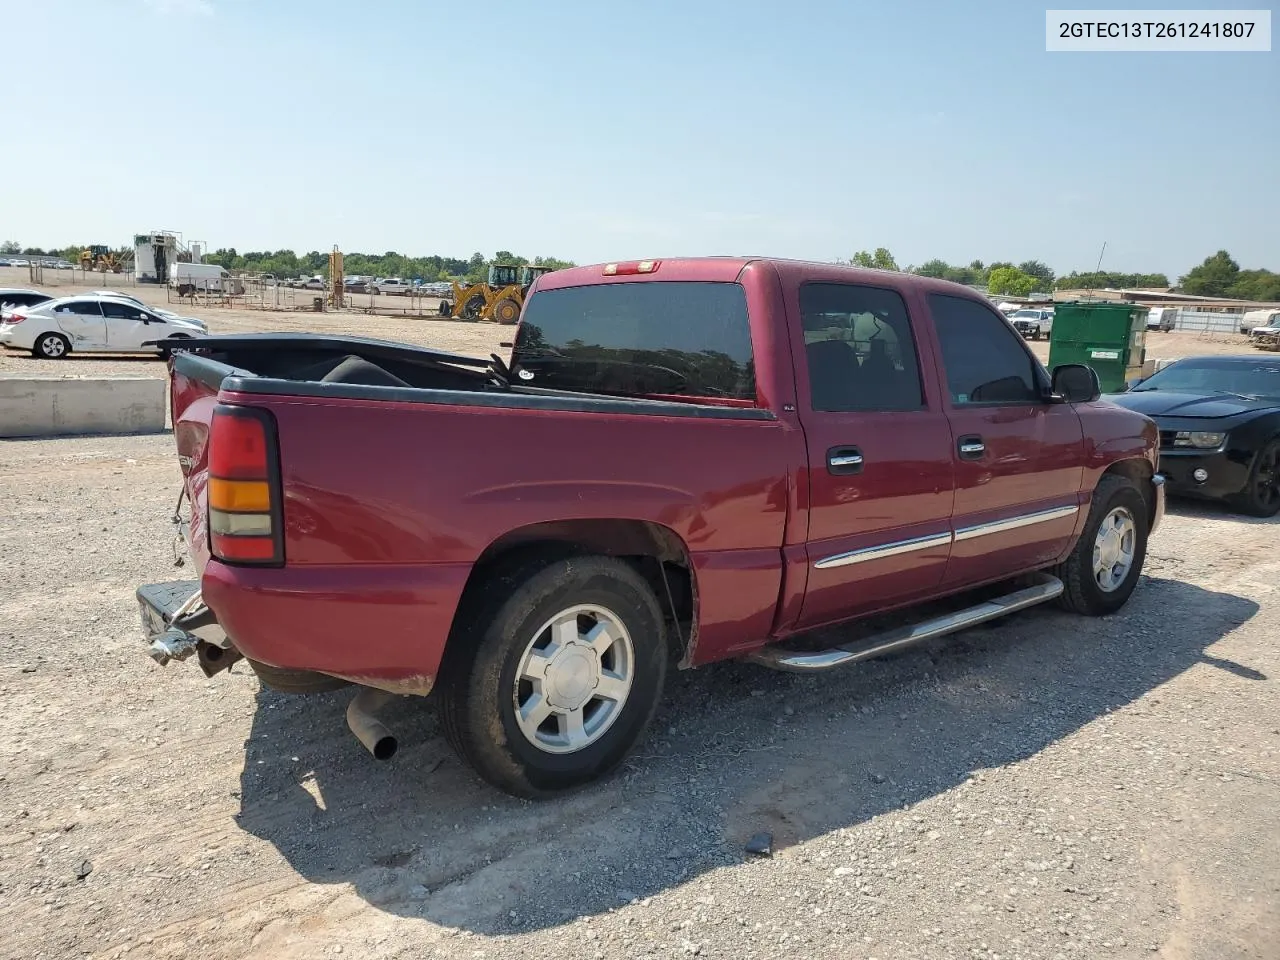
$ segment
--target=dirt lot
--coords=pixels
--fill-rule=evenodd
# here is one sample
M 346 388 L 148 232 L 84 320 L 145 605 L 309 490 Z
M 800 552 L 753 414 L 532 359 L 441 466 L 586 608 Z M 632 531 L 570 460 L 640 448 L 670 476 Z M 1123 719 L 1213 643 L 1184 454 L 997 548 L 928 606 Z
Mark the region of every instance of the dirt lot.
M 569 798 L 534 805 L 487 789 L 449 753 L 437 731 L 432 701 L 406 701 L 385 712 L 403 744 L 396 759 L 380 766 L 353 740 L 342 719 L 349 692 L 295 698 L 264 691 L 244 667 L 208 682 L 191 663 L 159 667 L 146 657 L 132 593 L 138 583 L 180 578 L 168 518 L 180 484 L 171 436 L 0 442 L 0 958 L 135 957 L 269 958 L 574 957 L 1073 958 L 1136 957 L 1274 960 L 1280 936 L 1280 586 L 1279 523 L 1243 520 L 1218 509 L 1177 505 L 1152 544 L 1144 582 L 1121 615 L 1089 622 L 1040 608 L 941 643 L 823 677 L 793 677 L 735 663 L 674 676 L 650 738 L 617 777 Z M 359 331 L 483 354 L 508 332 L 490 325 L 359 318 Z M 349 322 L 336 317 L 209 314 L 217 330 Z M 68 360 L 57 369 L 145 370 L 163 375 L 156 361 Z M 742 845 L 759 830 L 775 835 L 772 859 L 746 857 Z M 0 359 L 0 376 L 35 364 L 13 356 Z

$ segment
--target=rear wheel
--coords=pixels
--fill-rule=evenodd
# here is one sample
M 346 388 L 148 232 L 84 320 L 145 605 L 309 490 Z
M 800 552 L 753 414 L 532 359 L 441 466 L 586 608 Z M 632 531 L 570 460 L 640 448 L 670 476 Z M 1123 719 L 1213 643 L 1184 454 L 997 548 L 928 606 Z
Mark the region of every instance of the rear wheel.
M 512 299 L 502 299 L 495 306 L 493 312 L 494 318 L 501 324 L 508 325 L 515 324 L 519 318 L 520 308 L 518 304 Z
M 511 794 L 534 799 L 585 784 L 614 770 L 642 736 L 658 705 L 665 679 L 667 644 L 663 613 L 649 585 L 636 569 L 620 559 L 595 556 L 534 560 L 495 574 L 472 596 L 453 638 L 442 685 L 441 714 L 445 733 L 456 752 L 488 782 Z
M 1266 443 L 1258 453 L 1244 489 L 1232 499 L 1232 504 L 1243 513 L 1259 517 L 1271 517 L 1280 512 L 1280 437 Z
M 46 359 L 57 359 L 64 358 L 70 351 L 70 342 L 63 334 L 47 333 L 39 336 L 36 340 L 33 352 L 36 356 Z
M 1135 588 L 1145 560 L 1148 532 L 1148 515 L 1146 501 L 1133 482 L 1125 477 L 1109 475 L 1101 478 L 1095 490 L 1088 520 L 1072 553 L 1054 572 L 1064 582 L 1064 591 L 1059 600 L 1059 605 L 1073 612 L 1091 616 L 1105 615 L 1117 611 L 1125 604 Z

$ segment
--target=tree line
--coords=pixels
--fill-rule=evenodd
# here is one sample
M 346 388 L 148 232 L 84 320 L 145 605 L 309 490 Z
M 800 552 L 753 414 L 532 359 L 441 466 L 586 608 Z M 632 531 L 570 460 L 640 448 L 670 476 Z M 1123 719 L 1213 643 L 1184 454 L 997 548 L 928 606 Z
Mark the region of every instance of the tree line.
M 1075 272 L 1059 277 L 1045 263 L 1035 260 L 1020 263 L 971 261 L 968 265 L 953 265 L 935 258 L 917 266 L 906 266 L 905 272 L 985 288 L 995 296 L 1028 296 L 1034 293 L 1049 293 L 1056 289 L 1143 288 L 1172 286 L 1164 273 Z M 1242 269 L 1226 250 L 1221 250 L 1191 269 L 1178 280 L 1175 291 L 1190 295 L 1261 301 L 1280 301 L 1280 274 L 1264 269 Z M 890 251 L 882 246 L 872 251 L 859 251 L 847 262 L 858 266 L 897 271 L 901 270 Z
M 975 260 L 966 265 L 935 259 L 904 268 L 907 272 L 985 288 L 995 296 L 1024 296 L 1061 289 L 1172 287 L 1164 273 L 1075 272 L 1059 277 L 1042 261 L 1030 260 L 1019 263 Z M 391 251 L 382 254 L 344 253 L 344 272 L 348 275 L 393 276 L 430 282 L 457 278 L 475 282 L 485 279 L 491 263 L 546 265 L 559 270 L 576 264 L 550 256 L 523 257 L 502 249 L 489 258 L 479 251 L 466 259 L 443 256 L 412 257 Z M 1179 278 L 1175 290 L 1191 295 L 1260 301 L 1280 301 L 1280 274 L 1266 269 L 1242 269 L 1226 250 L 1219 250 Z M 316 250 L 300 255 L 291 250 L 239 252 L 234 248 L 223 248 L 204 254 L 205 261 L 235 272 L 270 273 L 282 278 L 328 274 L 328 255 Z M 59 249 L 24 247 L 15 241 L 0 242 L 0 255 L 59 257 L 76 263 L 85 245 L 73 245 Z M 884 247 L 856 252 L 847 264 L 897 271 L 902 270 L 889 250 Z M 130 247 L 113 248 L 118 255 L 132 254 Z

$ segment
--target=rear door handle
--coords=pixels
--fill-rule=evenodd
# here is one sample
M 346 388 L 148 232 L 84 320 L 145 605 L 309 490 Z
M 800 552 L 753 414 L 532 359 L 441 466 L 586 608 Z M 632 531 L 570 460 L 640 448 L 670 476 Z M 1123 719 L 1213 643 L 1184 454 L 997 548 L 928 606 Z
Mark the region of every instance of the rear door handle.
M 959 437 L 958 444 L 959 458 L 967 460 L 977 460 L 982 458 L 986 451 L 985 445 L 981 437 L 974 435 Z
M 828 459 L 828 471 L 833 475 L 851 475 L 861 473 L 863 466 L 863 455 L 858 447 L 849 446 L 829 448 L 827 455 Z

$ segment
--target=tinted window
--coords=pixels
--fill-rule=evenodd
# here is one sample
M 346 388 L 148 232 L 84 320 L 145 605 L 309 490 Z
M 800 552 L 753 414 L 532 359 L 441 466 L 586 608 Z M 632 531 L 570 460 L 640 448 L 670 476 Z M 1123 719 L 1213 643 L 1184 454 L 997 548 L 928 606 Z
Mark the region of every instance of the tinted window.
M 94 316 L 101 316 L 101 311 L 99 305 L 96 301 L 73 301 L 58 308 L 58 312 L 65 312 L 79 315 Z
M 923 404 L 915 344 L 905 303 L 897 292 L 881 288 L 839 283 L 805 283 L 800 290 L 800 306 L 810 384 L 811 405 L 815 411 L 830 412 L 910 410 L 922 408 Z
M 972 299 L 930 293 L 928 300 L 940 343 L 952 404 L 991 404 L 1037 402 L 1040 396 L 1034 361 L 1022 345 L 1021 340 L 997 314 Z
M 755 400 L 754 364 L 744 289 L 736 283 L 637 281 L 541 291 L 529 298 L 514 344 L 512 362 L 520 383 L 543 387 L 623 395 L 659 394 Z
M 0 293 L 0 304 L 8 306 L 29 306 L 45 302 L 51 299 L 49 296 L 37 293 L 25 293 L 16 292 L 12 293 Z
M 139 321 L 151 319 L 148 313 L 140 308 L 132 305 L 104 301 L 101 305 L 103 314 L 108 318 L 125 319 Z

